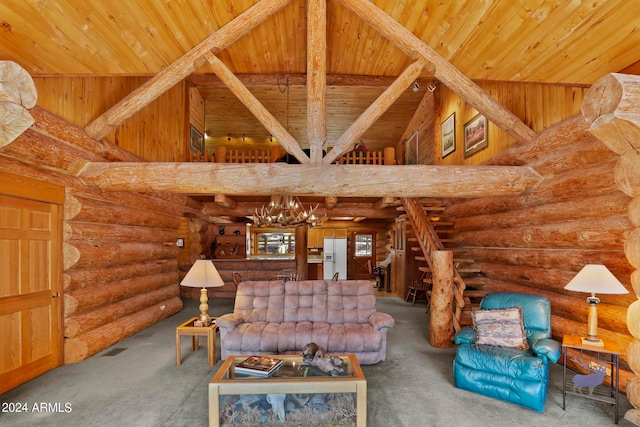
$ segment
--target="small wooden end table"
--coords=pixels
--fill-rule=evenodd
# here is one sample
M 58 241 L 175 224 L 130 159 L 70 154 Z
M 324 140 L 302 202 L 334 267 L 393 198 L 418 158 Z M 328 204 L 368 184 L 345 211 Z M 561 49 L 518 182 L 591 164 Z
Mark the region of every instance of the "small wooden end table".
M 208 365 L 211 366 L 215 365 L 216 361 L 216 336 L 217 326 L 214 322 L 211 326 L 194 326 L 194 322 L 199 318 L 195 317 L 176 327 L 176 365 L 181 366 L 181 345 L 180 347 L 181 336 L 186 335 L 192 336 L 192 350 L 195 351 L 199 349 L 199 336 L 207 336 Z
M 563 411 L 566 406 L 566 398 L 567 394 L 608 403 L 614 405 L 614 423 L 618 424 L 619 382 L 619 363 L 621 352 L 617 344 L 611 341 L 603 340 L 604 346 L 596 346 L 583 344 L 581 337 L 565 334 L 562 341 L 563 359 Z M 569 384 L 567 377 L 567 356 L 568 352 L 574 361 L 593 370 L 593 375 L 575 375 Z M 610 387 L 605 387 L 602 383 L 604 377 L 610 375 Z M 568 384 L 573 386 L 572 390 L 568 390 Z

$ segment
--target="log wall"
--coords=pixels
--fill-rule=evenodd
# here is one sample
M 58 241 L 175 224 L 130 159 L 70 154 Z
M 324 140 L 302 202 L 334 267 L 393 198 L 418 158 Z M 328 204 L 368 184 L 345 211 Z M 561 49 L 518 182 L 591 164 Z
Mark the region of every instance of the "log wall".
M 178 286 L 179 272 L 176 243 L 179 229 L 184 230 L 183 218 L 185 214 L 195 219 L 201 214 L 202 206 L 186 196 L 162 193 L 104 192 L 94 187 L 85 185 L 73 175 L 88 161 L 142 161 L 139 157 L 110 143 L 90 139 L 82 129 L 36 106 L 31 112 L 36 123 L 12 143 L 0 149 L 0 169 L 7 172 L 65 186 L 63 249 L 65 364 L 80 361 L 157 322 L 179 311 L 182 307 Z
M 486 276 L 485 291 L 512 291 L 544 295 L 550 299 L 552 306 L 552 328 L 554 338 L 561 341 L 563 334 L 586 335 L 588 310 L 586 295 L 564 290 L 565 286 L 586 263 L 605 264 L 630 292 L 626 295 L 598 295 L 602 302 L 598 305 L 599 337 L 614 341 L 624 350 L 632 341 L 625 322 L 627 307 L 637 299 L 631 285 L 631 274 L 634 270 L 625 257 L 625 243 L 635 228 L 627 216 L 627 208 L 632 198 L 619 190 L 614 179 L 614 170 L 619 156 L 607 148 L 588 132 L 588 124 L 579 114 L 543 130 L 531 144 L 513 146 L 482 163 L 496 165 L 527 165 L 536 169 L 545 178 L 536 189 L 516 197 L 484 197 L 450 204 L 443 214 L 455 217 L 456 243 Z M 623 352 L 621 382 L 623 390 L 631 374 Z

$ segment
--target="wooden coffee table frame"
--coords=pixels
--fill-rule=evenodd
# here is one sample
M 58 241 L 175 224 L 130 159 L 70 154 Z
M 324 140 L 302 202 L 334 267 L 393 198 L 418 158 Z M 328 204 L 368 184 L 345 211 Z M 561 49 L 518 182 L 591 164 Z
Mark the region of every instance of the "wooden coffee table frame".
M 220 395 L 227 395 L 270 394 L 275 393 L 289 394 L 344 393 L 356 393 L 356 426 L 361 427 L 366 427 L 367 399 L 367 391 L 366 380 L 362 370 L 354 354 L 339 354 L 335 356 L 341 357 L 351 365 L 353 376 L 344 377 L 336 376 L 323 376 L 300 378 L 246 377 L 239 379 L 230 378 L 229 372 L 231 367 L 249 356 L 229 356 L 218 371 L 209 384 L 209 427 L 216 427 L 220 426 Z M 272 355 L 268 357 L 285 359 L 302 363 L 302 356 L 292 355 Z
M 195 317 L 176 327 L 176 365 L 181 366 L 181 336 L 185 335 L 192 336 L 192 350 L 195 351 L 199 349 L 199 336 L 207 336 L 208 366 L 214 366 L 216 362 L 216 337 L 217 325 L 213 324 L 209 326 L 197 327 L 192 324 L 199 318 Z

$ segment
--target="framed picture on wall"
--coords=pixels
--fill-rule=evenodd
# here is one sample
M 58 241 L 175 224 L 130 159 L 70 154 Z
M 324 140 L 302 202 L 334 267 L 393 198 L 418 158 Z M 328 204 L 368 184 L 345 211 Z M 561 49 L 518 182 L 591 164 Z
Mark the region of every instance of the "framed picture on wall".
M 202 154 L 204 151 L 204 143 L 203 134 L 197 129 L 196 129 L 194 125 L 191 125 L 191 140 L 190 147 L 192 151 Z
M 415 131 L 411 137 L 407 140 L 406 145 L 406 165 L 413 165 L 418 164 L 418 136 L 419 132 Z
M 456 147 L 455 122 L 455 111 L 441 124 L 441 129 L 442 152 L 441 157 L 443 158 L 455 151 Z
M 485 116 L 479 114 L 464 124 L 464 157 L 466 158 L 483 149 L 488 146 L 488 131 L 487 122 Z

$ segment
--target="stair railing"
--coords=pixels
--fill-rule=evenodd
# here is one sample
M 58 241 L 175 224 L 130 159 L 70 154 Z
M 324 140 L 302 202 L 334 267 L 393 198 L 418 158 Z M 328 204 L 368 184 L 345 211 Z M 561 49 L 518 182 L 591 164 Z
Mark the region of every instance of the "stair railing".
M 430 270 L 433 269 L 432 251 L 445 250 L 444 246 L 437 233 L 433 223 L 422 206 L 413 198 L 400 198 L 405 209 L 407 216 L 417 238 L 419 245 Z M 464 296 L 464 291 L 466 287 L 464 280 L 458 270 L 455 261 L 452 266 L 453 276 L 452 280 L 454 300 L 452 323 L 453 327 L 456 332 L 461 329 L 460 320 L 465 303 Z

